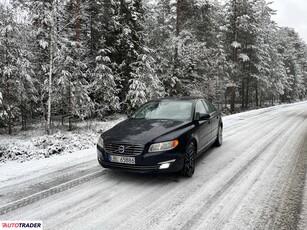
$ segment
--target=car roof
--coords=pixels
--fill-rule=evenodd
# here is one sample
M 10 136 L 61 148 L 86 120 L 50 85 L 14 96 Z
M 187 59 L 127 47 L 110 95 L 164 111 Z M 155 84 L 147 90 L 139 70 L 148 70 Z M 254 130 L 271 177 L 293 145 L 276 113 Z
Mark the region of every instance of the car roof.
M 200 99 L 204 99 L 203 97 L 189 96 L 184 96 L 180 97 L 171 97 L 159 98 L 150 100 L 150 102 L 153 101 L 151 102 L 158 101 L 177 101 L 175 100 L 184 101 L 189 101 L 193 100 L 192 101 Z

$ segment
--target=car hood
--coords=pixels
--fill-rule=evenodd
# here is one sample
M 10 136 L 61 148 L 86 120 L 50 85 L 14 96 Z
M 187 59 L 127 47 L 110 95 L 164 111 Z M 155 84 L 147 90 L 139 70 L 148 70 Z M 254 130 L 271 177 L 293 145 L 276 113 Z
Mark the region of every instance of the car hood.
M 143 144 L 154 141 L 156 139 L 162 136 L 186 127 L 189 125 L 190 121 L 183 121 L 161 120 L 135 119 L 128 119 L 124 121 L 116 125 L 116 126 L 102 134 L 102 136 L 106 142 L 129 142 Z

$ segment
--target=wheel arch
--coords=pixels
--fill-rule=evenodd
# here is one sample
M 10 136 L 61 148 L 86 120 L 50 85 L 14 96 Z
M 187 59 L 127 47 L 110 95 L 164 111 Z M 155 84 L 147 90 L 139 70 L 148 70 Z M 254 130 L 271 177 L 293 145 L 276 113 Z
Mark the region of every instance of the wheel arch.
M 198 145 L 197 141 L 195 137 L 191 137 L 187 144 L 187 146 L 192 142 L 194 142 L 196 150 L 196 154 L 199 152 L 197 150 L 199 149 L 197 149 Z

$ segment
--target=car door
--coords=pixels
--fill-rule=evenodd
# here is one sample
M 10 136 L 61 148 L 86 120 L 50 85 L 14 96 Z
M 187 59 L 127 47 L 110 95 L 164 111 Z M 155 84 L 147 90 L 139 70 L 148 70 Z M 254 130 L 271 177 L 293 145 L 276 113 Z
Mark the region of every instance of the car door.
M 203 99 L 203 104 L 204 102 L 208 109 L 208 112 L 210 115 L 211 130 L 212 134 L 211 136 L 211 140 L 216 138 L 217 137 L 219 122 L 220 118 L 219 114 L 216 109 L 213 105 L 213 104 L 208 101 L 204 100 Z
M 200 151 L 207 146 L 207 145 L 211 140 L 212 138 L 211 133 L 212 131 L 210 119 L 206 120 L 199 120 L 197 116 L 205 114 L 208 114 L 209 111 L 208 110 L 205 106 L 205 104 L 201 101 L 203 100 L 198 100 L 195 105 L 195 109 L 194 118 L 196 127 L 196 131 L 195 133 L 197 137 L 198 141 L 198 151 Z

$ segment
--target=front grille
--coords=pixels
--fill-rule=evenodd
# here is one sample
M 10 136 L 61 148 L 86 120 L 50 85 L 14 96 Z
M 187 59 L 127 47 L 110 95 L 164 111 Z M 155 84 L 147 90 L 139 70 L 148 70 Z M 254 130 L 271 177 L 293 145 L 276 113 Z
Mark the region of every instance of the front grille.
M 122 169 L 126 169 L 138 171 L 142 171 L 159 170 L 160 165 L 150 166 L 146 166 L 134 165 L 124 164 L 109 162 L 104 161 L 102 164 L 107 167 L 112 167 Z
M 125 155 L 129 155 L 134 156 L 141 154 L 143 150 L 144 146 L 142 145 L 131 144 L 123 143 L 105 143 L 105 150 L 109 153 Z

